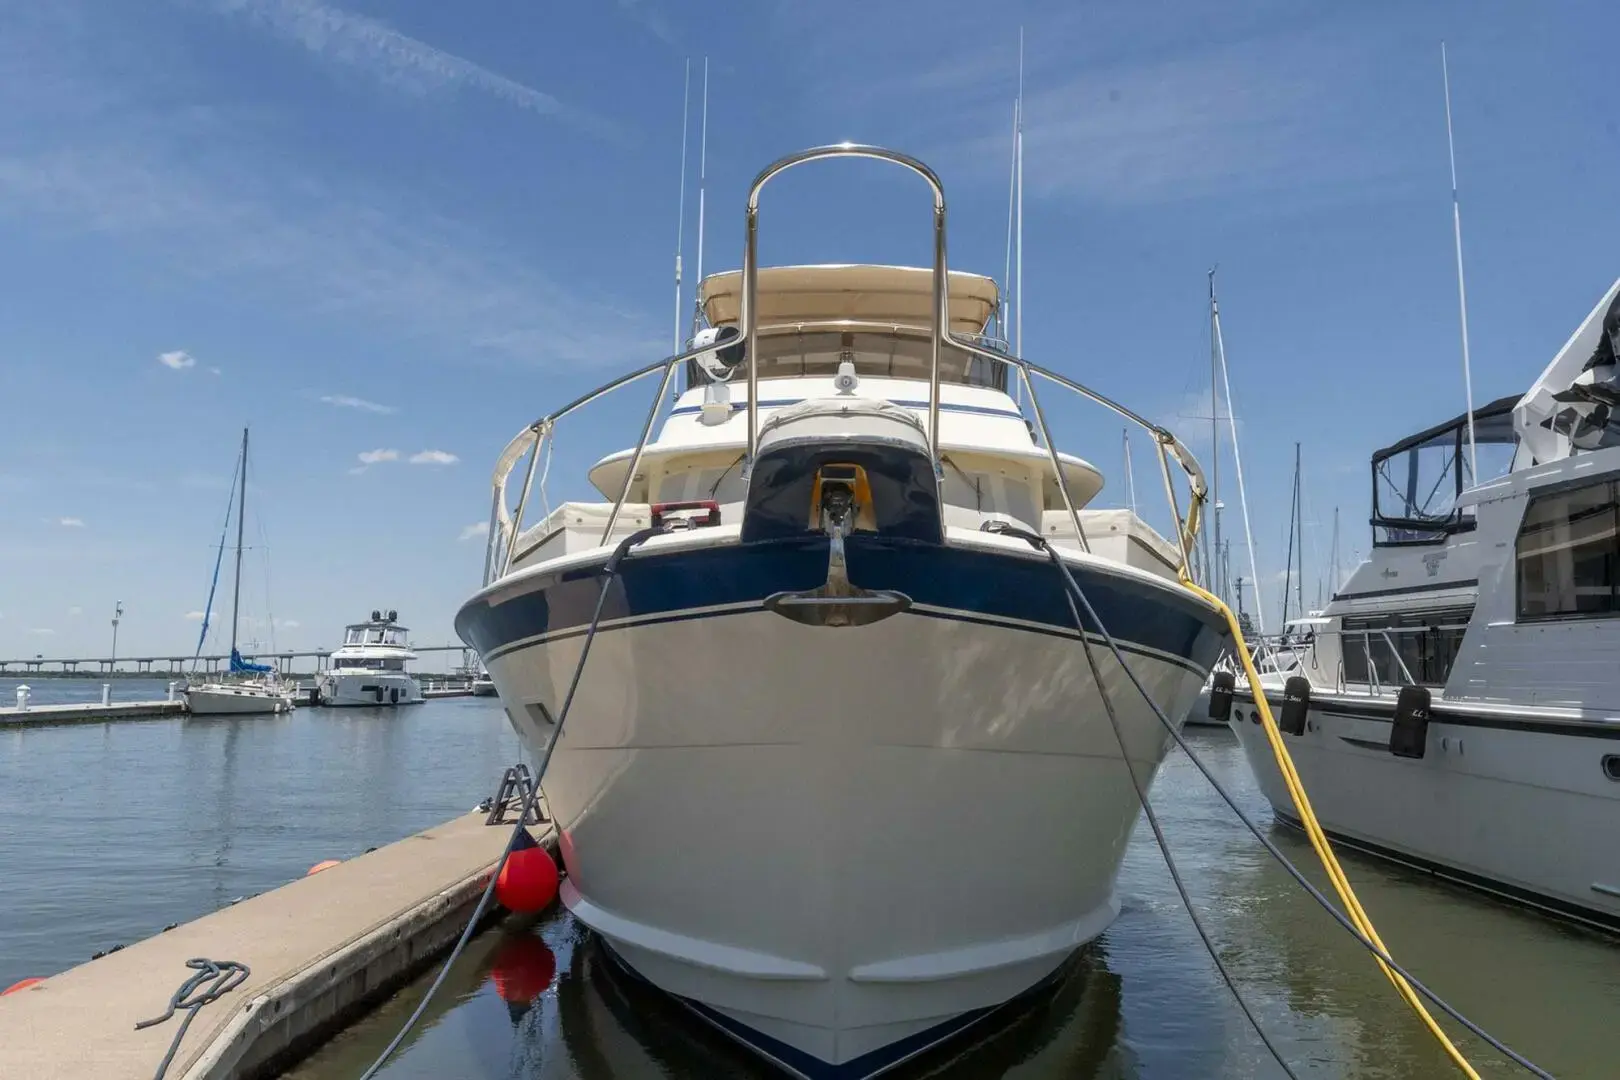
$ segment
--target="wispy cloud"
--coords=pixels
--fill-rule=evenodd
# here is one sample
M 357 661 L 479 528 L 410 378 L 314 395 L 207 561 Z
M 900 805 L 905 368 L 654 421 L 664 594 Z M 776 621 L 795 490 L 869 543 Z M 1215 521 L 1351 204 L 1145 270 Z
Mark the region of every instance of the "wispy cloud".
M 680 44 L 672 25 L 660 8 L 659 0 L 618 0 L 618 7 L 623 14 L 639 24 L 655 37 L 671 46 L 679 48 Z
M 348 470 L 351 475 L 357 475 L 363 473 L 374 464 L 393 462 L 400 460 L 400 452 L 390 448 L 380 448 L 358 453 L 357 457 L 360 464 Z
M 198 610 L 186 612 L 184 618 L 189 621 L 202 621 L 205 616 L 205 612 Z
M 162 353 L 157 358 L 161 364 L 173 370 L 184 370 L 195 366 L 196 359 L 184 350 L 176 350 Z
M 28 634 L 36 636 L 51 636 L 55 635 L 56 631 L 50 628 L 30 628 Z
M 323 395 L 318 399 L 322 402 L 336 407 L 353 409 L 381 414 L 391 414 L 397 411 L 395 407 L 381 404 L 360 398 L 346 395 Z
M 150 86 L 106 72 L 139 70 L 140 56 L 63 28 L 72 18 L 25 22 L 0 51 L 0 115 L 30 115 L 34 121 L 0 139 L 0 219 L 134 249 L 157 276 L 250 294 L 284 314 L 384 327 L 394 340 L 422 343 L 467 360 L 552 367 L 611 366 L 661 352 L 667 344 L 647 318 L 574 276 L 563 281 L 459 209 L 449 218 L 408 186 L 363 180 L 291 156 L 257 116 L 222 107 L 174 108 L 165 88 L 162 104 L 148 105 Z M 177 349 L 174 361 L 203 371 L 204 364 Z M 252 4 L 251 9 L 294 10 L 284 4 Z
M 62 517 L 58 519 L 58 524 L 63 527 L 72 528 L 85 528 L 85 522 L 81 519 L 77 517 Z
M 489 529 L 488 522 L 484 521 L 464 526 L 458 537 L 458 541 L 464 541 L 488 535 Z
M 442 450 L 432 449 L 421 451 L 411 456 L 409 460 L 410 464 L 423 464 L 446 465 L 453 464 L 459 461 L 458 456 Z
M 477 91 L 525 111 L 557 119 L 603 139 L 620 142 L 628 138 L 620 126 L 584 108 L 568 105 L 551 95 L 457 55 L 399 32 L 382 21 L 315 0 L 217 0 L 216 7 L 223 12 L 242 15 L 329 63 L 352 69 L 394 88 L 421 95 Z
M 68 608 L 67 613 L 70 616 L 78 616 L 82 615 L 83 611 L 82 607 L 78 606 L 72 606 Z
M 1388 45 L 1381 30 L 1348 11 L 1307 19 L 1272 0 L 1257 0 L 1243 11 L 1190 8 L 1171 21 L 1142 5 L 1074 5 L 1043 18 L 1041 32 L 1031 38 L 1024 106 L 1025 175 L 1028 195 L 1107 205 L 1145 205 L 1278 193 L 1314 201 L 1364 198 L 1369 187 L 1398 183 L 1389 148 L 1412 119 L 1367 105 L 1386 80 Z M 914 144 L 951 175 L 1006 190 L 1018 36 L 976 33 L 979 8 L 949 3 L 922 27 L 903 13 L 872 10 L 868 43 L 847 43 L 827 31 L 855 7 L 830 0 L 817 5 L 784 5 L 777 32 L 808 43 L 795 55 L 814 106 L 835 118 L 857 109 L 889 139 Z M 902 50 L 891 45 L 894 33 L 908 34 Z M 851 75 L 876 70 L 875 81 Z

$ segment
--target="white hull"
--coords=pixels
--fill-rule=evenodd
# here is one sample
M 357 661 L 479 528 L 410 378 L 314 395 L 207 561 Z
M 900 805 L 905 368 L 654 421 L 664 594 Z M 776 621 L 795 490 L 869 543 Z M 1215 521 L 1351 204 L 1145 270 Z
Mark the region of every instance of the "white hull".
M 396 673 L 369 671 L 343 672 L 324 672 L 317 680 L 320 705 L 334 707 L 391 706 L 421 703 L 424 699 L 419 683 L 413 677 Z
M 1388 753 L 1391 722 L 1375 717 L 1368 697 L 1337 697 L 1314 690 L 1306 734 L 1283 737 L 1323 828 L 1373 853 L 1567 917 L 1620 929 L 1620 784 L 1604 774 L 1604 756 L 1620 753 L 1620 727 L 1584 735 L 1498 707 L 1455 706 L 1457 723 L 1446 723 L 1447 708 L 1438 702 L 1432 714 L 1424 758 L 1407 760 Z M 1236 696 L 1232 723 L 1261 788 L 1274 809 L 1291 822 L 1297 817 L 1246 689 Z M 1280 707 L 1280 692 L 1269 693 L 1274 711 Z
M 642 977 L 691 1004 L 722 1029 L 801 1075 L 873 1075 L 1039 984 L 1119 913 L 1114 878 L 1140 807 L 1075 635 L 926 608 L 860 628 L 807 627 L 764 611 L 732 608 L 601 631 L 544 786 L 562 832 L 563 902 Z M 483 656 L 514 722 L 537 753 L 552 736 L 551 720 L 579 657 L 583 636 L 573 633 Z M 1097 652 L 1139 776 L 1150 782 L 1170 739 L 1102 646 Z M 1131 652 L 1132 669 L 1173 718 L 1187 713 L 1205 673 L 1182 659 Z
M 275 714 L 289 711 L 295 706 L 291 696 L 278 690 L 252 685 L 207 684 L 185 690 L 185 696 L 188 712 L 194 715 Z

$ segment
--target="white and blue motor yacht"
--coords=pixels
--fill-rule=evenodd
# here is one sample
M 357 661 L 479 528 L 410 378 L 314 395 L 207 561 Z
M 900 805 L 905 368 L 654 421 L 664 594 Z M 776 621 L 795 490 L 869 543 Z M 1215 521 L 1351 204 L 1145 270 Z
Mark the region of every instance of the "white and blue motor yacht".
M 417 657 L 409 645 L 409 630 L 397 623 L 397 611 L 373 610 L 370 620 L 346 626 L 344 645 L 329 655 L 327 670 L 319 674 L 316 683 L 316 704 L 328 706 L 395 706 L 421 703 L 424 699 L 419 681 L 406 670 L 406 665 Z
M 455 626 L 484 662 L 515 725 L 538 754 L 558 740 L 542 783 L 561 836 L 564 904 L 619 961 L 761 1055 L 799 1077 L 862 1078 L 891 1068 L 1049 981 L 1120 912 L 1115 878 L 1140 808 L 1127 767 L 1149 783 L 1171 740 L 1092 627 L 1103 687 L 1093 678 L 1057 568 L 1014 529 L 1046 538 L 1083 589 L 1136 675 L 1177 724 L 1185 717 L 1220 650 L 1225 626 L 1216 609 L 1178 583 L 1190 525 L 1170 543 L 1129 510 L 1086 510 L 1104 483 L 1094 466 L 1052 447 L 1030 386 L 1017 402 L 1008 383 L 1027 369 L 990 337 L 1000 298 L 990 278 L 945 269 L 944 194 L 927 166 L 887 151 L 844 145 L 784 158 L 754 181 L 743 267 L 700 283 L 702 323 L 690 350 L 621 379 L 663 375 L 641 444 L 599 460 L 588 477 L 609 503 L 568 502 L 524 528 L 524 505 L 543 501 L 533 478 L 561 409 L 519 433 L 497 464 L 487 585 L 460 609 Z M 753 241 L 759 189 L 784 167 L 835 155 L 875 157 L 909 166 L 935 186 L 936 263 L 933 269 L 859 265 L 756 267 Z M 616 568 L 564 728 L 557 726 L 616 544 L 657 526 Z M 1161 443 L 1201 493 L 1202 478 L 1183 446 L 1161 430 Z M 653 438 L 654 420 L 678 368 L 686 382 Z M 526 454 L 515 520 L 506 482 Z M 1119 739 L 1101 704 L 1105 689 L 1118 711 Z

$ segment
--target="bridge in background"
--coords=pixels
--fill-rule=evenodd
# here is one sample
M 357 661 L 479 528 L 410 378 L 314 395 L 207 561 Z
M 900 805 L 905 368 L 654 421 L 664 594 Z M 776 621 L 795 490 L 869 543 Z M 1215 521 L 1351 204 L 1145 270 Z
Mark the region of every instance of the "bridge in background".
M 0 675 L 12 673 L 47 674 L 57 671 L 63 674 L 79 674 L 82 665 L 87 673 L 179 674 L 195 658 L 190 654 L 182 656 L 138 656 L 111 658 L 52 658 L 41 655 L 24 659 L 0 659 Z M 314 672 L 323 670 L 331 649 L 244 654 L 246 661 L 262 663 L 275 663 L 283 673 L 292 674 L 294 659 L 314 659 Z M 418 654 L 439 653 L 466 653 L 470 655 L 457 665 L 463 666 L 472 659 L 466 645 L 458 644 L 409 647 Z M 228 666 L 229 655 L 195 656 L 198 670 L 213 674 Z

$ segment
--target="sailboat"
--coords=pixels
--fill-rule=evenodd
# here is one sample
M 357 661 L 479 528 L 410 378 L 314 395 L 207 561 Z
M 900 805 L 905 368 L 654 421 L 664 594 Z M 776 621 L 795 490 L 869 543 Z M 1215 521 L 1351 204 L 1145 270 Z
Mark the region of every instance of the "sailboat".
M 241 579 L 248 444 L 248 429 L 244 428 L 240 455 L 239 470 L 232 492 L 237 514 L 237 535 L 231 625 L 230 659 L 227 678 L 186 687 L 185 695 L 188 711 L 195 715 L 258 714 L 287 712 L 295 706 L 290 692 L 278 683 L 272 666 L 247 662 L 241 657 L 237 641 Z M 199 657 L 208 632 L 213 600 L 227 535 L 223 532 L 197 649 Z
M 1263 606 L 1248 512 L 1228 373 L 1214 280 L 1215 270 L 1209 270 L 1209 305 L 1211 360 L 1211 503 L 1213 511 L 1213 548 L 1206 547 L 1204 559 L 1206 586 L 1242 613 L 1241 576 L 1234 586 L 1230 573 L 1230 540 L 1222 541 L 1219 461 L 1221 437 L 1219 421 L 1223 386 L 1225 393 L 1230 440 L 1240 496 L 1240 505 L 1255 597 L 1260 636 L 1251 640 L 1258 648 L 1254 659 L 1263 667 L 1272 668 L 1274 657 L 1263 641 L 1264 625 Z M 1203 688 L 1185 722 L 1188 726 L 1226 726 L 1228 720 L 1220 708 L 1211 708 L 1214 674 Z M 1234 656 L 1227 654 L 1217 662 L 1217 669 L 1229 675 L 1240 669 Z

